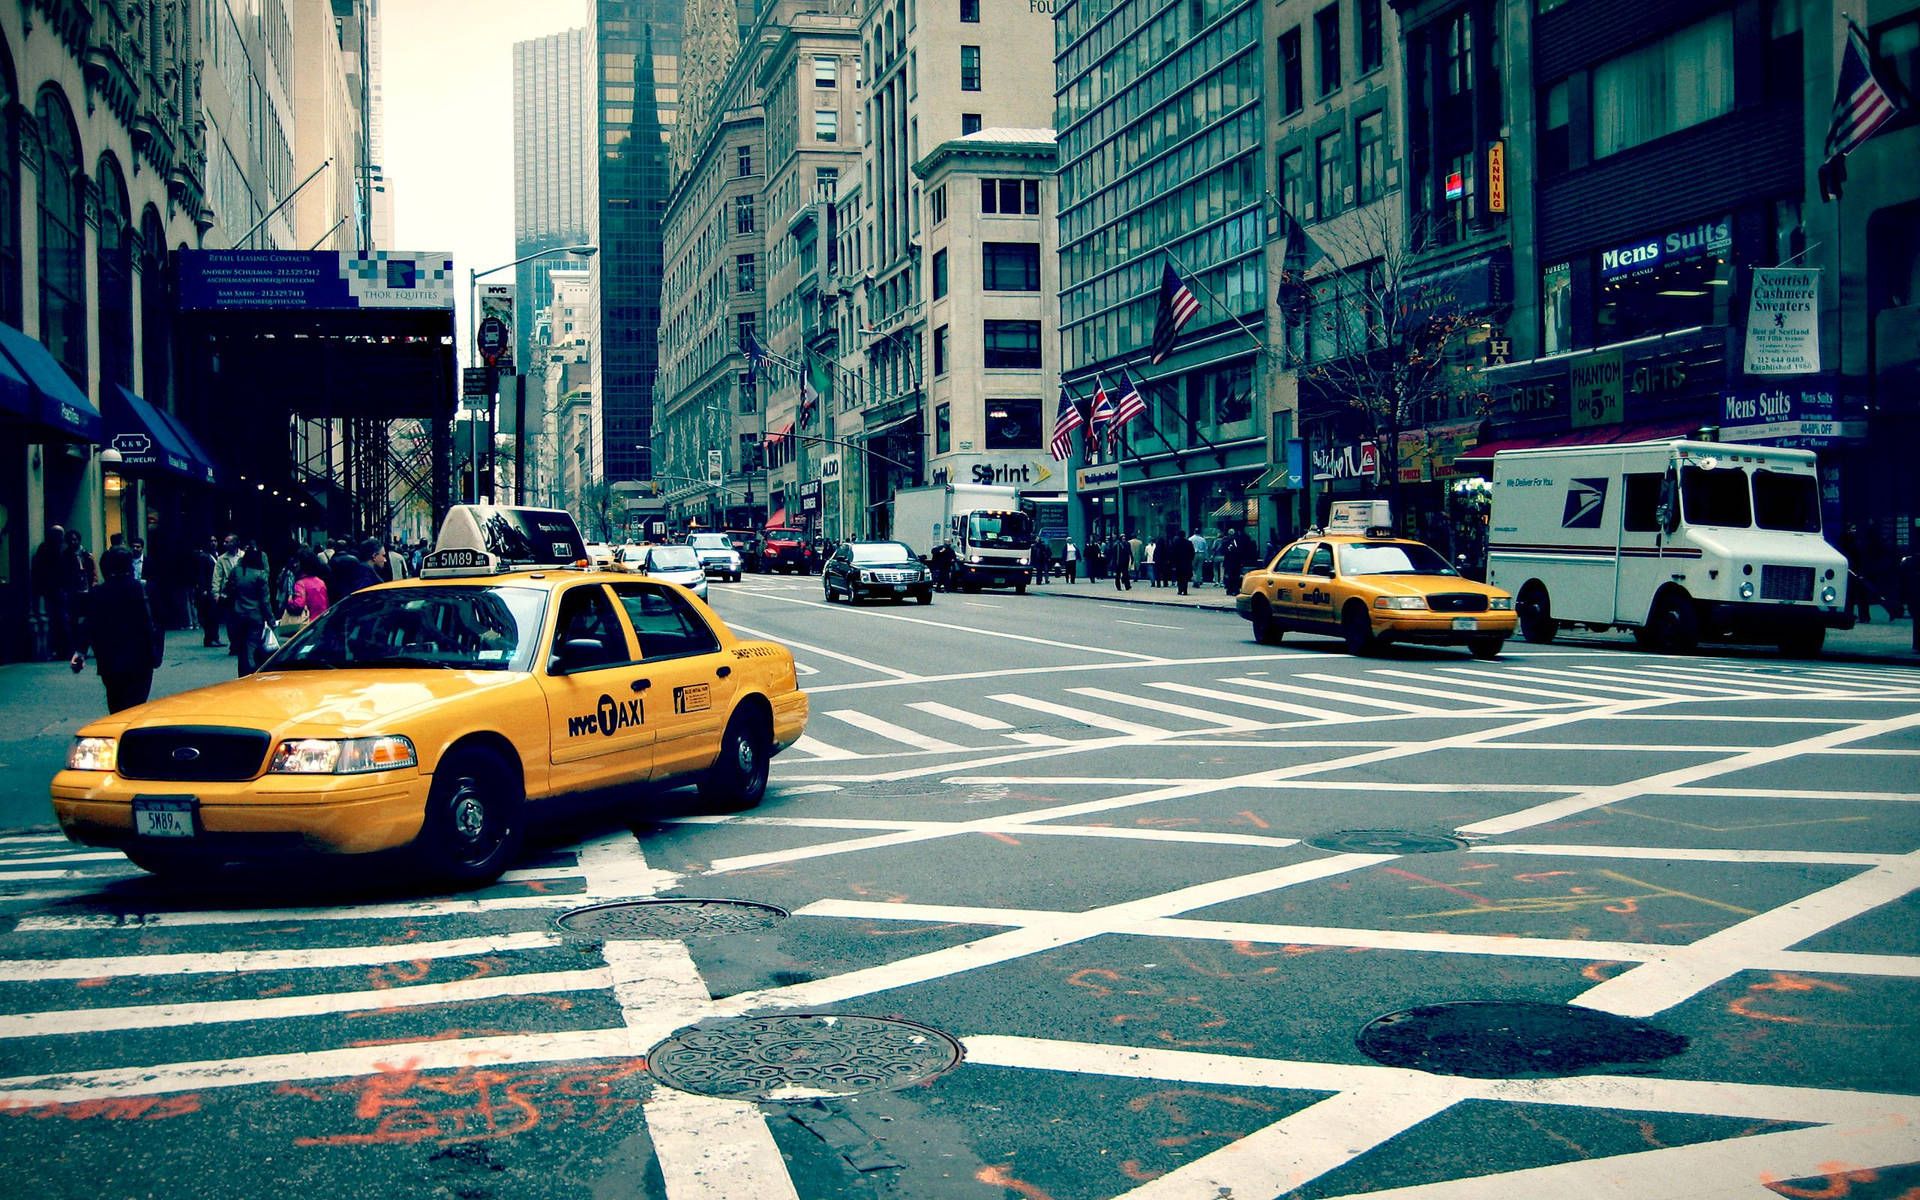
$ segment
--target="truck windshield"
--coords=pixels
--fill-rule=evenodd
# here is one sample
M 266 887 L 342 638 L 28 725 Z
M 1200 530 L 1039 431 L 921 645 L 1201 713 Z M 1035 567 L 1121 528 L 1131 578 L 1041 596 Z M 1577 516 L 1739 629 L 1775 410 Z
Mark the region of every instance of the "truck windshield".
M 983 546 L 1023 547 L 1031 543 L 1032 520 L 1024 513 L 1015 511 L 1000 512 L 978 512 L 969 515 L 969 539 L 972 544 Z
M 1814 475 L 1782 472 L 1759 468 L 1752 475 L 1756 524 L 1763 529 L 1816 533 L 1821 530 L 1821 512 L 1817 481 Z
M 698 549 L 723 550 L 730 550 L 734 548 L 728 535 L 717 533 L 696 533 L 688 535 L 688 544 Z
M 1377 575 L 1400 574 L 1451 576 L 1457 574 L 1437 552 L 1424 545 L 1415 543 L 1372 543 L 1356 542 L 1341 546 L 1339 552 L 1342 573 L 1348 575 Z
M 1692 525 L 1738 528 L 1750 527 L 1752 523 L 1748 476 L 1744 470 L 1733 468 L 1710 470 L 1690 464 L 1681 469 L 1681 486 L 1684 517 Z

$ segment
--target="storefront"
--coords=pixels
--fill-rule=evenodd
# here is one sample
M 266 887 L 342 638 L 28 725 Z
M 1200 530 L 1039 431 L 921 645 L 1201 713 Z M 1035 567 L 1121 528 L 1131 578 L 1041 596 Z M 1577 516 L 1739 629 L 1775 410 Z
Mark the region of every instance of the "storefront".
M 1083 536 L 1105 540 L 1121 535 L 1149 540 L 1175 532 L 1201 530 L 1212 536 L 1226 529 L 1241 528 L 1254 532 L 1265 522 L 1271 524 L 1273 497 L 1254 489 L 1266 466 L 1254 458 L 1257 448 L 1243 448 L 1238 455 L 1229 453 L 1227 467 L 1200 465 L 1218 461 L 1211 457 L 1186 463 L 1194 469 L 1173 473 L 1181 464 L 1166 460 L 1143 464 L 1133 462 L 1096 464 L 1076 470 L 1074 496 L 1079 507 Z M 1248 460 L 1234 466 L 1235 456 Z
M 1454 461 L 1484 473 L 1497 449 L 1529 446 L 1623 442 L 1684 435 L 1720 424 L 1722 396 L 1729 384 L 1729 327 L 1682 331 L 1625 344 L 1486 369 L 1484 373 L 1493 403 L 1484 440 Z

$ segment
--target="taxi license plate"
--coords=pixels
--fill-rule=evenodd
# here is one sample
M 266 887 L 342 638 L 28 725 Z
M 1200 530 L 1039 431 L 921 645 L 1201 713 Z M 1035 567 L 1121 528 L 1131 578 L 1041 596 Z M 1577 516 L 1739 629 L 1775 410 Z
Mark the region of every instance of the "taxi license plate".
M 1470 617 L 1454 617 L 1452 621 L 1452 629 L 1458 631 L 1470 631 L 1478 628 L 1478 622 L 1476 618 Z
M 195 831 L 197 800 L 193 798 L 143 799 L 136 798 L 133 802 L 134 827 L 136 835 L 144 837 L 192 837 Z

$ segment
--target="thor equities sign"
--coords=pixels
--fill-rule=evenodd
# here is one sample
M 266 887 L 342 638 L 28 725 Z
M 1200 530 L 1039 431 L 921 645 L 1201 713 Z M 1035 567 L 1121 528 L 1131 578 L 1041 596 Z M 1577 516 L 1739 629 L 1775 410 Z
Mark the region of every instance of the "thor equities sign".
M 1820 370 L 1818 301 L 1819 269 L 1781 268 L 1754 268 L 1753 273 L 1745 353 L 1745 373 L 1752 375 L 1786 375 L 1817 374 Z
M 217 250 L 185 251 L 178 256 L 180 308 L 187 310 L 232 309 L 359 309 L 392 308 L 453 309 L 454 302 L 454 271 L 449 253 Z

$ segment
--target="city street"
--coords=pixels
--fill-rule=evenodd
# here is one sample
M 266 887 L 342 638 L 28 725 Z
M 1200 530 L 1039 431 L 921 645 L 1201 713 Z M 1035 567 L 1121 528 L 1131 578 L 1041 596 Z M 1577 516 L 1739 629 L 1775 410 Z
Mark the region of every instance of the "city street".
M 1330 637 L 1259 646 L 1230 612 L 1037 595 L 941 594 L 930 607 L 824 604 L 818 577 L 755 576 L 711 586 L 713 607 L 738 631 L 792 646 L 813 709 L 806 738 L 775 760 L 767 800 L 749 813 L 703 811 L 690 790 L 554 815 L 499 884 L 460 896 L 423 895 L 398 883 L 247 871 L 174 886 L 59 836 L 26 783 L 3 802 L 33 824 L 0 836 L 0 1169 L 50 1197 L 949 1197 L 1036 1200 L 1381 1196 L 1900 1197 L 1920 1186 L 1920 669 L 1890 661 L 1792 660 L 1757 651 L 1663 659 L 1600 638 L 1510 646 L 1493 662 L 1447 648 L 1352 658 Z M 48 706 L 98 707 L 98 680 L 48 677 Z M 590 906 L 645 898 L 686 902 L 563 916 Z M 36 750 L 15 748 L 0 779 L 21 781 Z M 228 673 L 228 658 L 196 645 L 176 653 Z

